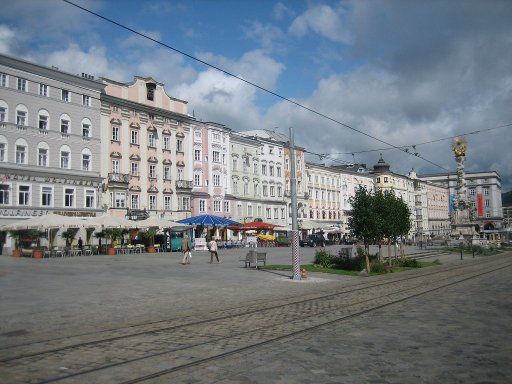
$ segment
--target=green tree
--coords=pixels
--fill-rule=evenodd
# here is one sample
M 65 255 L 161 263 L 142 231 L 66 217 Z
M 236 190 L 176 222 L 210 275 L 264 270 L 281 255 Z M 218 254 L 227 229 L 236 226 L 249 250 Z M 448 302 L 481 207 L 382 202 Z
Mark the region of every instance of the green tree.
M 365 250 L 365 257 L 366 269 L 368 273 L 370 272 L 369 251 L 369 245 L 381 238 L 382 228 L 382 223 L 375 205 L 376 200 L 374 195 L 365 188 L 361 187 L 355 192 L 355 196 L 351 197 L 349 201 L 352 206 L 352 211 L 348 223 L 349 228 L 353 236 L 363 242 Z

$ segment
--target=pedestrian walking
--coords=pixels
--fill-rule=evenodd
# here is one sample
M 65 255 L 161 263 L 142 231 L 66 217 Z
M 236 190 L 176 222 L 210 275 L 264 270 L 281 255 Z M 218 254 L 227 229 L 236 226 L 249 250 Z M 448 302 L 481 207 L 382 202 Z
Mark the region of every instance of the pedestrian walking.
M 190 261 L 192 256 L 189 242 L 189 238 L 188 235 L 184 235 L 182 244 L 182 248 L 183 258 L 181 264 L 183 265 L 190 264 Z
M 218 248 L 216 240 L 212 238 L 212 240 L 208 243 L 208 247 L 211 255 L 210 264 L 213 263 L 213 257 L 215 256 L 217 260 L 218 263 L 220 263 L 220 261 L 218 255 Z
M 81 237 L 79 237 L 78 242 L 78 248 L 81 250 L 83 250 L 83 241 Z

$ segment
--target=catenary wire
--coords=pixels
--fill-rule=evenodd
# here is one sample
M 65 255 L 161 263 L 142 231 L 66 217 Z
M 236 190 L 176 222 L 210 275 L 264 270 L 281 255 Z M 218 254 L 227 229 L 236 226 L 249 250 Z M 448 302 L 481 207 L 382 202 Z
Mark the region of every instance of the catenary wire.
M 209 63 L 194 56 L 160 41 L 107 17 L 67 0 L 61 0 L 64 2 L 119 27 L 135 34 L 182 55 L 211 68 L 215 69 L 229 76 L 237 79 L 245 83 L 301 108 L 337 124 L 373 139 L 391 147 L 399 150 L 409 155 L 417 157 L 427 162 L 448 172 L 451 172 L 448 169 L 416 153 L 410 153 L 402 148 L 363 131 L 340 121 L 325 114 L 300 103 L 257 84 L 232 73 L 222 68 Z

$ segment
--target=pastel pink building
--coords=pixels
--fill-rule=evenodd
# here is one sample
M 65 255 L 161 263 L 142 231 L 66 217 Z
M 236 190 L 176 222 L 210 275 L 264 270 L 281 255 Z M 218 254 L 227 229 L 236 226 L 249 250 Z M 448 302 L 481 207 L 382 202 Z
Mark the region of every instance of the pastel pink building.
M 226 193 L 230 192 L 229 171 L 228 164 L 230 144 L 230 129 L 220 124 L 207 122 L 205 123 L 196 123 L 193 129 L 191 150 L 193 158 L 192 163 L 192 179 L 193 183 L 192 196 L 193 200 L 192 205 L 192 215 L 207 214 L 212 214 L 217 216 L 232 217 L 230 203 L 226 198 Z
M 176 220 L 188 217 L 190 212 L 192 182 L 187 160 L 190 156 L 190 128 L 196 121 L 187 114 L 187 102 L 168 96 L 164 89 L 164 85 L 151 78 L 135 77 L 133 82 L 124 84 L 108 79 L 103 79 L 106 93 L 101 95 L 101 119 L 102 135 L 101 139 L 102 167 L 102 175 L 105 179 L 103 202 L 109 202 L 106 207 L 113 216 L 156 216 Z

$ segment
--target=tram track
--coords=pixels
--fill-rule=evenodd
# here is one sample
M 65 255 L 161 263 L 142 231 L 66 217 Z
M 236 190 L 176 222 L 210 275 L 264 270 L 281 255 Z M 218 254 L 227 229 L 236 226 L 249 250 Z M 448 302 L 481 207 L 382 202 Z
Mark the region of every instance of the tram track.
M 302 300 L 290 301 L 279 305 L 254 307 L 244 311 L 237 308 L 237 313 L 156 329 L 40 351 L 36 353 L 14 356 L 0 361 L 0 373 L 16 371 L 17 375 L 36 383 L 65 382 L 95 382 L 95 376 L 106 371 L 121 371 L 120 378 L 130 378 L 123 383 L 140 382 L 173 372 L 259 346 L 365 313 L 488 273 L 512 266 L 506 258 L 486 260 L 455 267 L 439 269 L 431 272 L 414 274 L 404 278 L 383 279 L 376 284 L 361 284 L 358 288 L 342 290 Z M 147 361 L 156 361 L 148 366 L 168 364 L 171 358 L 173 366 L 156 372 L 148 371 Z M 36 376 L 22 373 L 23 367 L 34 364 L 42 367 Z M 55 364 L 67 366 L 67 371 L 55 374 Z M 137 379 L 132 379 L 127 371 L 143 373 Z

